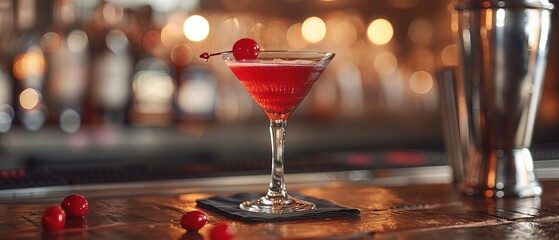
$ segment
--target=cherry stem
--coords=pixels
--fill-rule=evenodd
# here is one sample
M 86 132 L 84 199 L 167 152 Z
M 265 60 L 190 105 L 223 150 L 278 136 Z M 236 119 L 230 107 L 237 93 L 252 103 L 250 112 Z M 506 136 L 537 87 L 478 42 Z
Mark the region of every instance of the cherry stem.
M 213 56 L 219 55 L 223 53 L 227 53 L 232 51 L 221 51 L 223 52 L 211 53 L 211 54 L 206 52 L 202 53 L 199 57 L 203 59 L 205 60 L 203 61 L 208 61 L 209 58 Z

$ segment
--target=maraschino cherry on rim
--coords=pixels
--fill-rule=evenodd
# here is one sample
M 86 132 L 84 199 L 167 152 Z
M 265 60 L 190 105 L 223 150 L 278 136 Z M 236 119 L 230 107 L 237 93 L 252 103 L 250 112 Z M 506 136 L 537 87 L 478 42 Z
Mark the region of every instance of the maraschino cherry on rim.
M 260 47 L 256 41 L 252 39 L 248 38 L 243 38 L 239 40 L 233 45 L 232 53 L 237 61 L 242 60 L 249 60 L 256 59 L 258 56 L 260 49 Z
M 227 51 L 209 54 L 208 52 L 201 53 L 200 57 L 206 61 L 212 56 L 219 55 L 226 52 L 232 52 L 234 57 L 237 61 L 248 60 L 256 59 L 258 56 L 260 51 L 260 47 L 258 43 L 254 40 L 250 38 L 243 38 L 235 42 L 231 51 Z

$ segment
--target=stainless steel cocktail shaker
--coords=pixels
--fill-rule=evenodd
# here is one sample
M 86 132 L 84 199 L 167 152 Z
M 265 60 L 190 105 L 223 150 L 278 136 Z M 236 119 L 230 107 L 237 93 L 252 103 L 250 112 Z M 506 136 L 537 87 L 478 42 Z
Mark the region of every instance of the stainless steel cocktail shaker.
M 459 118 L 467 119 L 461 129 L 461 136 L 467 136 L 469 147 L 465 177 L 461 186 L 464 194 L 490 197 L 525 197 L 541 195 L 542 189 L 535 175 L 533 160 L 529 148 L 531 143 L 536 115 L 541 95 L 547 61 L 547 56 L 551 25 L 551 17 L 553 6 L 548 0 L 471 0 L 458 2 L 456 8 L 458 15 L 459 70 L 457 83 L 464 93 L 462 98 L 458 98 L 457 110 Z

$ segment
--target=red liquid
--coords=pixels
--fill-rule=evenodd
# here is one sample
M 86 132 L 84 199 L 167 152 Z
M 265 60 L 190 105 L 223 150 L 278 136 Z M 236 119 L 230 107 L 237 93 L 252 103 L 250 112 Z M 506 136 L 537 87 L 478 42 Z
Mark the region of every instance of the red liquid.
M 232 64 L 228 66 L 241 82 L 245 88 L 255 101 L 266 113 L 271 120 L 283 119 L 285 121 L 306 95 L 326 67 L 311 65 L 264 64 L 248 64 Z

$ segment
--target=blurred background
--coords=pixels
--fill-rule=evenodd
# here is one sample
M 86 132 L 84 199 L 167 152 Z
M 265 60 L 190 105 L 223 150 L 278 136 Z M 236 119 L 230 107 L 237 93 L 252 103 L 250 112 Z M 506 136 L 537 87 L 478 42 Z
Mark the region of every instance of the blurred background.
M 270 145 L 267 119 L 219 57 L 206 62 L 197 57 L 202 53 L 230 50 L 235 41 L 244 37 L 254 38 L 264 50 L 278 49 L 332 51 L 338 55 L 290 119 L 286 150 L 287 172 L 402 167 L 446 164 L 441 124 L 440 101 L 434 74 L 439 68 L 457 66 L 457 49 L 454 38 L 457 28 L 452 0 L 437 1 L 425 0 L 238 0 L 0 0 L 0 177 L 14 185 L 2 187 L 27 186 L 24 180 L 32 175 L 45 178 L 31 183 L 40 185 L 145 179 L 142 174 L 148 172 L 161 178 L 203 175 L 266 173 L 269 168 Z M 557 30 L 552 35 L 549 63 L 534 139 L 534 146 L 545 148 L 559 142 L 559 103 Z M 536 159 L 554 158 L 558 154 L 543 151 Z M 119 168 L 128 169 L 126 173 L 112 171 Z

